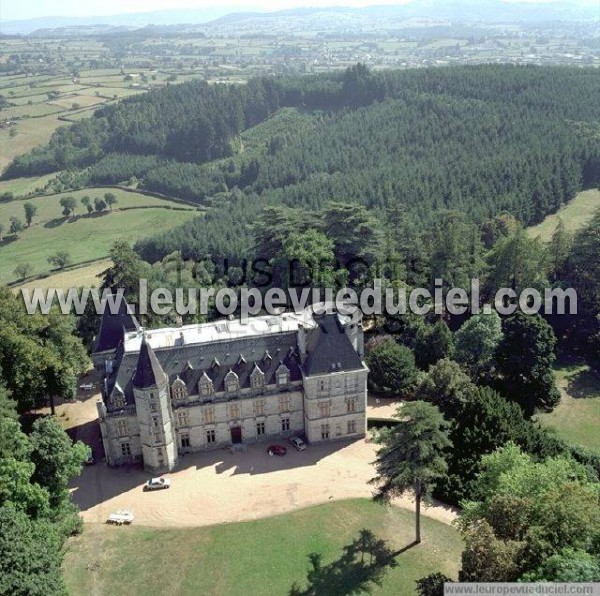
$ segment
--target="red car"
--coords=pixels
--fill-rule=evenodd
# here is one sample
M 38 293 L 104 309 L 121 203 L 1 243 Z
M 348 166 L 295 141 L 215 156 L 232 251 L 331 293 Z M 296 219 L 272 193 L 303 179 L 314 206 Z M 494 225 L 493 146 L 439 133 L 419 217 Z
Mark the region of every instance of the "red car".
M 276 455 L 281 457 L 286 455 L 287 451 L 287 450 L 284 446 L 278 445 L 270 445 L 267 449 L 268 454 L 271 456 Z

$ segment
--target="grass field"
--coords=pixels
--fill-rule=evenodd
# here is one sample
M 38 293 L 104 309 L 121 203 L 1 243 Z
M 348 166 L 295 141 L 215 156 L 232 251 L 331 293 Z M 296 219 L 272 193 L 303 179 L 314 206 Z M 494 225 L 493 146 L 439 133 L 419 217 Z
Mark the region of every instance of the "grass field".
M 38 288 L 45 289 L 54 288 L 67 290 L 72 287 L 97 287 L 101 284 L 98 275 L 109 267 L 111 262 L 110 259 L 103 259 L 90 264 L 76 267 L 63 271 L 50 274 L 46 277 L 13 287 L 15 291 L 25 288 L 31 289 Z
M 529 228 L 529 234 L 533 237 L 540 236 L 542 240 L 546 242 L 550 240 L 556 228 L 559 218 L 563 220 L 566 228 L 569 232 L 574 232 L 585 224 L 592 216 L 596 210 L 600 209 L 600 190 L 596 189 L 593 189 L 581 192 L 569 203 L 561 208 L 556 214 L 550 215 L 544 219 L 544 221 L 536 226 Z
M 19 120 L 14 128 L 17 132 L 16 138 L 9 138 L 9 129 L 0 129 L 0 172 L 17 156 L 27 152 L 37 146 L 48 142 L 53 132 L 60 126 L 68 125 L 67 123 L 59 121 L 56 114 L 52 114 L 44 117 Z
M 105 258 L 115 240 L 125 239 L 131 242 L 154 233 L 158 230 L 173 228 L 198 214 L 194 209 L 169 201 L 122 190 L 96 188 L 29 199 L 39 209 L 31 227 L 24 230 L 17 239 L 7 238 L 0 244 L 0 280 L 7 282 L 15 280 L 14 270 L 17 264 L 28 263 L 33 267 L 32 274 L 48 272 L 51 268 L 47 261 L 48 256 L 62 250 L 69 253 L 74 264 L 94 259 Z M 116 195 L 118 201 L 114 211 L 90 216 L 84 215 L 84 207 L 78 202 L 75 218 L 68 219 L 63 216 L 59 201 L 62 196 L 70 195 L 78 200 L 86 194 L 93 199 L 97 196 L 102 196 L 107 190 Z M 10 216 L 17 216 L 24 222 L 23 200 L 0 203 L 0 222 L 7 231 Z M 148 207 L 152 208 L 123 209 L 132 207 Z M 172 210 L 173 206 L 186 211 Z
M 127 594 L 188 594 L 233 595 L 258 594 L 262 596 L 287 594 L 295 583 L 302 589 L 307 588 L 308 555 L 315 552 L 322 556 L 323 575 L 333 571 L 329 564 L 341 558 L 343 548 L 357 538 L 361 529 L 366 528 L 388 542 L 390 547 L 397 551 L 410 544 L 414 535 L 414 513 L 399 508 L 379 506 L 364 498 L 326 504 L 262 520 L 191 529 L 157 529 L 132 526 L 119 528 L 100 525 L 87 525 L 82 536 L 69 540 L 63 571 L 70 594 L 122 595 Z M 415 594 L 415 580 L 435 571 L 440 571 L 453 578 L 457 577 L 462 543 L 458 532 L 453 527 L 423 517 L 423 542 L 396 556 L 397 567 L 387 570 L 380 586 L 374 586 L 375 594 L 406 595 Z M 331 573 L 331 594 L 356 593 L 347 566 L 338 574 Z
M 537 418 L 543 426 L 555 429 L 558 435 L 569 442 L 600 450 L 600 385 L 600 377 L 585 364 L 579 361 L 562 357 L 556 367 L 555 372 L 558 386 L 561 392 L 561 401 L 559 405 L 553 412 L 538 414 Z

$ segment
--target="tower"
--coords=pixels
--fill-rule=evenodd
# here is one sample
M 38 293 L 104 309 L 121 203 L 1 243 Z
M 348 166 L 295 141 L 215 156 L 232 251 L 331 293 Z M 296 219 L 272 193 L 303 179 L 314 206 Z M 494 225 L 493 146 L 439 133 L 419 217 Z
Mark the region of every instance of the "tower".
M 140 439 L 145 469 L 150 471 L 159 472 L 172 470 L 178 461 L 178 454 L 169 389 L 169 380 L 144 334 L 142 341 L 136 368 L 132 383 L 140 432 Z

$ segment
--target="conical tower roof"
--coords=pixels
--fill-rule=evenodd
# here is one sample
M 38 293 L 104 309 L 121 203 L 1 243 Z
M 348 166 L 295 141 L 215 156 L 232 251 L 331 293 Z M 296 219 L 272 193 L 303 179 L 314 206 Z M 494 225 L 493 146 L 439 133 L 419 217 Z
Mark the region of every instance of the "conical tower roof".
M 153 350 L 144 336 L 143 338 L 137 363 L 136 371 L 133 378 L 133 386 L 139 389 L 144 389 L 157 386 L 165 382 L 166 376 Z

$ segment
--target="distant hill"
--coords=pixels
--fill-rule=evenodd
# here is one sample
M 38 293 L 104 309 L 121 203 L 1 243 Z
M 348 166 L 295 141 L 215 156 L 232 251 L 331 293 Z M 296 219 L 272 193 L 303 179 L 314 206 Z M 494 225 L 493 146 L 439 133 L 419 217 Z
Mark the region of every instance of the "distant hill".
M 237 23 L 246 23 L 266 24 L 278 19 L 292 20 L 301 23 L 304 18 L 313 23 L 315 15 L 322 15 L 332 18 L 343 15 L 352 16 L 359 19 L 377 20 L 391 18 L 434 18 L 438 20 L 448 19 L 457 21 L 510 22 L 600 20 L 600 11 L 596 5 L 583 6 L 563 1 L 538 3 L 524 2 L 506 2 L 501 0 L 414 0 L 407 4 L 392 6 L 370 6 L 362 8 L 342 7 L 308 8 L 296 8 L 270 12 L 251 11 L 240 12 L 230 6 L 201 9 L 172 10 L 89 17 L 67 17 L 55 16 L 16 21 L 7 21 L 0 23 L 0 33 L 5 34 L 29 34 L 40 29 L 51 32 L 57 29 L 86 27 L 91 26 L 101 27 L 103 31 L 116 27 L 140 28 L 149 25 L 208 24 L 212 26 L 227 26 Z

